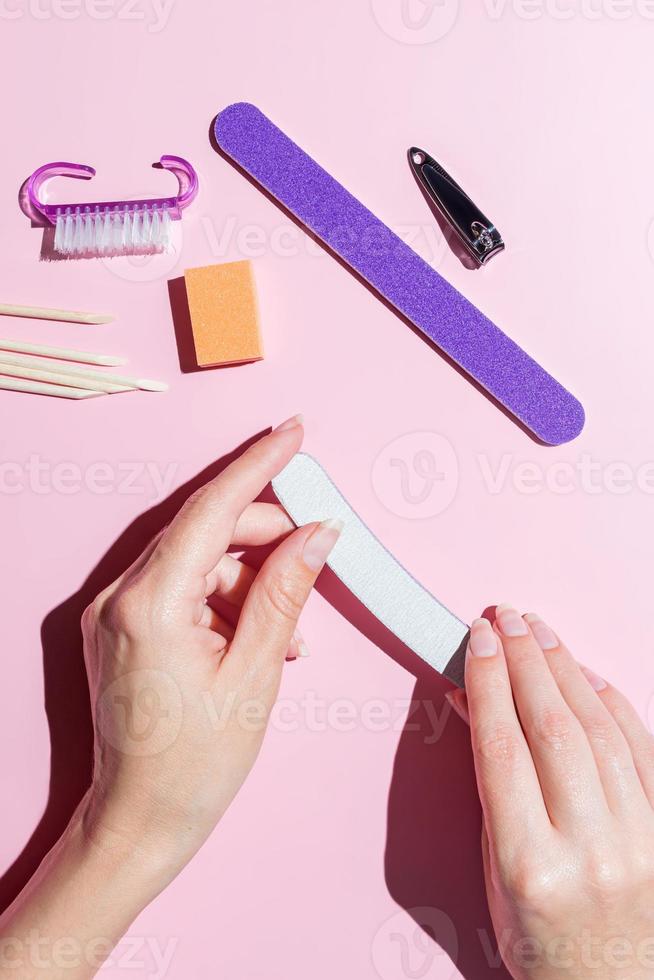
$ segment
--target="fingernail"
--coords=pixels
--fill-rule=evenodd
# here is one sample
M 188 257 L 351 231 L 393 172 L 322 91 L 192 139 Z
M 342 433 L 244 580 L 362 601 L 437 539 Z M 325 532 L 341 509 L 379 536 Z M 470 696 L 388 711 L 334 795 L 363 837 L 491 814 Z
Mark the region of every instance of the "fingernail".
M 485 619 L 476 619 L 472 623 L 468 648 L 471 655 L 475 657 L 490 657 L 496 655 L 498 649 L 496 636 L 489 621 Z
M 530 613 L 525 615 L 524 619 L 528 623 L 535 638 L 541 650 L 546 651 L 554 649 L 560 645 L 557 636 L 546 623 L 535 614 Z
M 470 720 L 467 705 L 467 699 L 464 691 L 456 690 L 458 691 L 450 691 L 446 692 L 445 697 L 452 708 L 465 724 L 470 725 Z
M 303 424 L 304 419 L 302 414 L 298 414 L 288 419 L 276 427 L 273 431 L 278 432 L 291 429 Z
M 580 664 L 580 668 L 595 691 L 599 692 L 607 688 L 609 684 L 603 678 L 585 666 Z
M 304 545 L 303 558 L 306 565 L 313 571 L 320 571 L 325 563 L 330 553 L 338 540 L 344 525 L 341 519 L 323 521 L 311 534 Z
M 309 656 L 310 652 L 299 630 L 296 630 L 290 642 L 288 650 L 285 659 L 288 661 L 293 661 L 299 658 L 304 658 Z
M 528 635 L 528 629 L 526 624 L 518 612 L 509 604 L 504 603 L 496 606 L 496 621 L 502 634 L 507 637 L 515 637 Z

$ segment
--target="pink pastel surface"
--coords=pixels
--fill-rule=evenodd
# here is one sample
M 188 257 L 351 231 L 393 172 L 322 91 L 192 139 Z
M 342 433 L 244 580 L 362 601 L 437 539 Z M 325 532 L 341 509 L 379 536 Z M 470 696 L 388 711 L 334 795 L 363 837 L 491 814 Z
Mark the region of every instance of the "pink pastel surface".
M 1 469 L 3 619 L 0 694 L 0 770 L 3 788 L 0 864 L 9 870 L 39 823 L 49 798 L 50 736 L 43 699 L 51 700 L 59 745 L 84 746 L 66 650 L 76 651 L 76 592 L 132 520 L 244 440 L 300 410 L 306 415 L 306 442 L 380 538 L 442 600 L 465 621 L 503 599 L 540 612 L 565 637 L 579 658 L 619 685 L 647 718 L 654 679 L 651 608 L 654 482 L 652 429 L 654 145 L 651 122 L 651 56 L 654 28 L 644 4 L 471 4 L 352 0 L 225 3 L 189 0 L 100 3 L 17 0 L 2 7 L 3 154 L 0 186 L 2 301 L 114 312 L 116 322 L 99 328 L 2 319 L 1 335 L 125 355 L 131 372 L 169 381 L 167 395 L 138 393 L 77 404 L 2 392 Z M 459 975 L 449 956 L 417 930 L 407 910 L 422 906 L 465 977 L 496 976 L 481 889 L 477 810 L 465 730 L 454 716 L 431 741 L 402 728 L 416 678 L 316 594 L 302 620 L 312 657 L 285 670 L 280 715 L 250 780 L 201 854 L 135 924 L 104 976 L 253 980 L 447 978 Z M 253 101 L 578 396 L 587 408 L 587 427 L 576 443 L 553 450 L 536 445 L 212 150 L 207 133 L 215 112 L 236 100 Z M 89 186 L 61 181 L 51 199 L 156 196 L 175 181 L 148 166 L 165 153 L 188 157 L 200 172 L 201 194 L 186 214 L 175 255 L 153 259 L 39 263 L 41 237 L 16 206 L 20 184 L 36 167 L 55 158 L 92 164 L 99 174 Z M 186 267 L 253 257 L 267 358 L 251 366 L 181 375 L 167 287 Z M 405 150 L 422 144 L 452 172 L 503 232 L 508 250 L 479 273 L 465 270 L 444 242 L 407 168 Z M 0 888 L 9 897 L 63 819 L 76 787 L 75 752 L 56 758 L 56 813 Z M 428 677 L 418 681 L 417 698 L 442 698 Z M 387 705 L 388 721 L 369 722 L 372 702 Z

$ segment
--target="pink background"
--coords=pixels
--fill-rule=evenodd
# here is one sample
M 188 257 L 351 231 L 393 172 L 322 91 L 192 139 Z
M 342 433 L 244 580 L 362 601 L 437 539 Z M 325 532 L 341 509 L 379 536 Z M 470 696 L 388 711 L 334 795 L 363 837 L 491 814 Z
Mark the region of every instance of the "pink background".
M 157 514 L 131 530 L 85 586 L 86 578 L 133 521 L 216 459 L 297 410 L 306 414 L 307 443 L 378 535 L 417 576 L 464 620 L 502 599 L 540 612 L 565 636 L 579 658 L 617 682 L 647 717 L 653 687 L 651 593 L 653 460 L 652 428 L 654 145 L 651 123 L 651 55 L 654 27 L 645 3 L 569 0 L 524 5 L 496 0 L 458 8 L 456 2 L 258 0 L 230 4 L 175 0 L 163 11 L 149 0 L 95 4 L 90 0 L 7 0 L 1 11 L 3 46 L 2 300 L 112 312 L 117 320 L 104 328 L 4 320 L 3 335 L 126 355 L 134 372 L 170 381 L 168 395 L 140 393 L 76 404 L 1 392 L 3 634 L 0 694 L 0 770 L 2 774 L 1 899 L 9 899 L 62 826 L 83 779 L 87 745 L 76 626 L 82 602 L 161 519 Z M 450 958 L 416 929 L 407 909 L 419 907 L 466 977 L 499 976 L 486 962 L 476 803 L 464 726 L 442 710 L 442 684 L 410 661 L 399 662 L 317 594 L 302 622 L 313 657 L 284 671 L 285 724 L 274 724 L 252 777 L 199 857 L 138 920 L 105 976 L 273 980 L 458 976 Z M 574 444 L 555 449 L 539 447 L 443 361 L 213 151 L 206 135 L 215 112 L 237 99 L 255 102 L 469 297 L 581 398 L 588 415 L 586 430 Z M 34 168 L 51 159 L 70 159 L 98 167 L 89 198 L 155 195 L 170 179 L 148 166 L 164 152 L 187 156 L 199 169 L 202 191 L 185 219 L 175 254 L 147 261 L 38 262 L 41 237 L 16 207 L 19 186 Z M 180 373 L 167 287 L 188 266 L 254 257 L 267 356 L 261 364 L 203 373 Z M 404 154 L 411 143 L 424 144 L 461 182 L 503 231 L 508 250 L 481 272 L 466 271 L 445 244 L 409 173 Z M 401 731 L 413 689 L 418 699 L 434 699 L 443 731 L 427 743 L 429 720 L 421 708 L 419 731 Z M 386 704 L 390 721 L 372 726 L 367 713 L 372 702 Z M 151 951 L 173 944 L 168 971 L 157 970 Z M 419 466 L 436 458 L 443 479 L 426 484 Z M 50 735 L 44 700 L 51 714 L 54 776 L 49 809 Z M 403 494 L 392 458 L 402 460 L 409 483 Z M 68 182 L 53 189 L 53 200 L 77 196 Z M 306 705 L 307 692 L 322 708 L 317 722 Z M 104 463 L 104 493 L 92 481 Z M 164 478 L 163 494 L 143 465 Z

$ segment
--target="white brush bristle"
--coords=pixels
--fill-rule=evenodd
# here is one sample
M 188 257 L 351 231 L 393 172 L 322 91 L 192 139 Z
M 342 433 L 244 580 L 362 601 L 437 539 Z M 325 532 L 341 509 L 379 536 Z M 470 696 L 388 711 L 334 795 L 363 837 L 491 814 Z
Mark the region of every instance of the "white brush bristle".
M 55 225 L 54 246 L 55 251 L 72 257 L 147 254 L 166 251 L 170 248 L 172 221 L 169 210 L 165 207 L 155 209 L 144 207 L 136 208 L 126 205 L 119 207 L 102 209 L 92 206 L 61 209 L 57 214 Z

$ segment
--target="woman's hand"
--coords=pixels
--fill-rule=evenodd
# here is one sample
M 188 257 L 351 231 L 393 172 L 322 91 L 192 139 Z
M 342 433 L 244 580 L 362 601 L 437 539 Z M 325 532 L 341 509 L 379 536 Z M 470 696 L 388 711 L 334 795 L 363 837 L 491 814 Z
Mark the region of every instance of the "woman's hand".
M 198 849 L 228 807 L 255 761 L 276 696 L 285 659 L 302 655 L 303 645 L 296 630 L 298 617 L 341 529 L 338 523 L 311 524 L 296 531 L 280 507 L 252 502 L 300 448 L 303 432 L 299 418 L 291 419 L 249 449 L 216 479 L 195 494 L 141 557 L 86 610 L 83 619 L 84 646 L 95 731 L 95 765 L 92 785 L 64 835 L 0 923 L 0 949 L 12 948 L 10 963 L 0 957 L 0 972 L 22 977 L 90 978 L 135 916 L 171 880 Z M 257 574 L 227 552 L 231 546 L 262 545 L 280 542 Z M 66 963 L 58 967 L 54 944 L 63 937 L 69 946 Z M 36 963 L 30 943 L 33 934 L 43 938 Z
M 100 595 L 84 614 L 83 629 L 96 739 L 95 772 L 87 809 L 88 826 L 111 846 L 126 845 L 165 854 L 172 874 L 196 851 L 226 810 L 255 761 L 277 693 L 284 661 L 304 652 L 296 628 L 299 614 L 339 533 L 338 524 L 311 525 L 295 531 L 288 517 L 275 505 L 252 502 L 298 450 L 304 433 L 294 418 L 252 447 L 214 480 L 191 497 L 166 530 L 122 577 Z M 257 574 L 227 552 L 230 547 L 269 544 L 284 538 Z
M 627 700 L 606 682 L 578 664 L 551 629 L 535 615 L 520 616 L 512 607 L 498 606 L 494 628 L 486 619 L 473 623 L 466 663 L 466 691 L 451 692 L 448 699 L 470 725 L 476 771 L 483 812 L 482 842 L 488 898 L 499 947 L 515 980 L 641 978 L 654 976 L 654 741 Z

